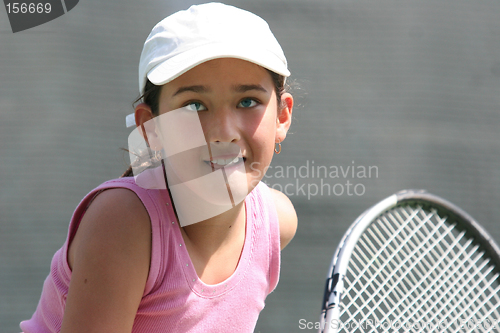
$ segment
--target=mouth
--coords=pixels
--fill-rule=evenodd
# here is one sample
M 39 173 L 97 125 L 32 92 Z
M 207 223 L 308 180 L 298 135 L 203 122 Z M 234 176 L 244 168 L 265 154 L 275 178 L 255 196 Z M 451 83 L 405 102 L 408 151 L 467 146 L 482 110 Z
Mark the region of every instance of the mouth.
M 236 166 L 246 161 L 246 157 L 237 157 L 239 156 L 232 158 L 214 158 L 211 160 L 205 160 L 204 162 L 211 166 L 214 170 Z

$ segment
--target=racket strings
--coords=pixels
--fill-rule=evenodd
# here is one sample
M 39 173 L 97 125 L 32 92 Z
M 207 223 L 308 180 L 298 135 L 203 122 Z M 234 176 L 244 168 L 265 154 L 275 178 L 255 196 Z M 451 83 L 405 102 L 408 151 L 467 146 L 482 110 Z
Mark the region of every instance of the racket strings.
M 428 300 L 425 301 L 427 302 L 423 302 L 423 304 L 424 310 L 428 310 L 427 311 L 419 316 L 414 314 L 412 315 L 415 315 L 415 319 L 418 320 L 424 321 L 425 320 L 429 322 L 433 319 L 435 319 L 433 317 L 429 317 L 428 315 L 429 311 L 433 308 L 428 306 Z M 422 263 L 428 264 L 426 268 L 432 270 L 430 271 L 435 272 L 435 270 L 433 270 L 437 267 L 431 267 L 427 261 L 425 260 L 420 260 L 422 261 L 417 261 L 419 264 Z M 447 298 L 446 297 L 448 291 L 449 291 L 449 287 L 448 290 L 443 290 L 442 291 L 443 297 Z M 435 247 L 439 250 L 441 250 L 441 255 L 443 251 L 441 247 Z M 455 239 L 455 244 L 451 244 L 456 246 L 456 241 Z M 450 265 L 448 263 L 448 267 L 445 268 L 449 268 Z M 436 276 L 434 273 L 434 278 L 436 278 Z M 423 279 L 421 279 L 421 281 L 426 281 Z M 451 284 L 452 287 L 455 284 Z M 441 285 L 439 288 L 443 288 Z M 439 291 L 441 289 L 435 289 Z M 427 288 L 425 291 L 429 290 Z M 447 280 L 443 280 L 441 281 L 445 281 Z M 418 292 L 422 292 L 421 290 Z M 409 314 L 410 316 L 413 314 Z M 424 229 L 426 228 L 421 228 Z
M 416 297 L 410 302 L 409 298 L 405 297 L 408 294 L 415 292 L 419 294 L 424 294 L 434 285 L 432 284 L 443 276 L 445 270 L 443 270 L 438 274 L 436 274 L 436 266 L 440 262 L 430 262 L 423 258 L 416 262 L 420 270 L 408 270 L 407 278 L 410 277 L 410 283 L 413 283 L 413 287 L 409 290 L 404 282 L 400 285 L 404 287 L 404 291 L 397 287 L 395 289 L 398 293 L 397 298 L 399 296 L 400 302 L 396 303 L 392 302 L 393 309 L 401 306 L 401 301 L 405 301 L 404 305 L 406 309 L 411 309 L 410 307 L 414 306 L 417 299 Z M 415 246 L 411 240 L 407 242 L 415 247 Z M 402 311 L 402 315 L 397 317 L 399 318 L 406 313 Z M 415 313 L 407 313 L 410 316 Z M 420 273 L 427 271 L 427 274 Z M 381 319 L 387 319 L 387 316 Z M 442 280 L 440 281 L 444 282 L 447 280 Z
M 457 272 L 466 265 L 469 264 L 463 272 L 461 276 L 465 281 L 465 287 L 452 280 L 442 280 L 442 284 L 436 288 L 436 294 L 441 293 L 441 298 L 437 298 L 433 305 L 435 306 L 429 306 L 427 302 L 423 302 L 424 306 L 430 309 L 423 316 L 417 317 L 417 320 L 431 322 L 437 317 L 437 313 L 431 317 L 427 317 L 428 313 L 435 308 L 436 302 L 455 298 L 456 307 L 448 307 L 452 310 L 445 313 L 443 317 L 448 319 L 451 323 L 455 322 L 459 322 L 460 316 L 467 315 L 464 322 L 471 322 L 478 313 L 478 318 L 488 318 L 496 309 L 492 308 L 488 311 L 490 307 L 490 300 L 492 297 L 496 298 L 496 304 L 500 303 L 498 296 L 498 282 L 496 282 L 497 288 L 493 290 L 492 285 L 498 278 L 498 274 L 489 279 L 488 276 L 493 270 L 493 266 L 487 266 L 490 261 L 486 258 L 481 261 L 484 253 L 479 253 L 474 257 L 471 256 L 478 251 L 478 245 L 471 247 L 472 239 L 466 240 L 464 245 L 457 240 L 461 240 L 465 232 L 461 232 L 458 237 L 454 237 L 454 233 L 449 234 L 450 239 L 454 242 L 450 244 L 445 241 L 442 243 L 449 248 L 445 251 L 441 245 L 434 247 L 439 253 L 436 258 L 443 258 L 442 263 L 448 261 L 447 269 L 453 266 L 452 276 L 456 276 Z M 446 252 L 453 253 L 453 257 L 449 257 Z M 500 318 L 497 311 L 494 318 Z M 460 329 L 460 325 L 456 325 L 456 329 Z M 466 260 L 459 260 L 464 256 Z M 476 295 L 472 300 L 471 295 Z M 459 252 L 454 252 L 455 248 Z M 443 286 L 447 284 L 447 289 Z M 480 264 L 478 267 L 478 260 Z
M 452 262 L 454 267 L 454 272 L 461 268 L 465 268 L 462 276 L 467 284 L 465 286 L 450 282 L 449 287 L 445 290 L 452 294 L 444 293 L 445 297 L 450 298 L 456 298 L 461 302 L 457 302 L 456 308 L 451 308 L 445 315 L 452 322 L 458 323 L 461 316 L 465 316 L 465 322 L 472 321 L 475 317 L 482 318 L 488 318 L 496 308 L 491 308 L 489 300 L 493 297 L 497 298 L 496 304 L 500 303 L 498 300 L 498 282 L 496 290 L 492 290 L 492 286 L 498 278 L 498 273 L 491 278 L 486 277 L 491 274 L 493 267 L 488 266 L 489 260 L 485 259 L 481 261 L 484 253 L 479 253 L 473 259 L 470 252 L 469 265 L 460 261 Z M 477 251 L 478 246 L 474 246 L 474 251 Z M 497 312 L 494 318 L 499 318 Z M 461 328 L 456 325 L 456 331 Z
M 453 254 L 454 247 L 459 247 L 459 241 L 465 233 L 463 231 L 458 237 L 454 239 L 452 244 L 448 244 L 445 239 L 440 240 L 448 246 L 448 250 L 443 250 L 439 243 L 435 244 L 433 249 L 429 253 L 428 260 L 424 257 L 417 261 L 417 265 L 421 271 L 427 271 L 433 275 L 431 279 L 429 275 L 424 276 L 417 270 L 416 272 L 419 277 L 418 281 L 423 282 L 420 284 L 416 284 L 415 287 L 419 287 L 418 294 L 428 294 L 428 298 L 421 302 L 421 306 L 414 309 L 412 313 L 408 313 L 409 316 L 415 318 L 416 321 L 422 321 L 432 322 L 437 316 L 429 316 L 429 312 L 434 308 L 428 303 L 435 304 L 439 301 L 446 301 L 449 296 L 449 291 L 455 284 L 441 278 L 445 272 L 449 270 L 457 258 L 457 254 L 463 253 L 465 248 L 462 247 L 462 251 Z M 428 293 L 431 286 L 435 286 L 436 295 Z M 439 271 L 437 265 L 447 264 L 441 270 Z M 409 239 L 408 245 L 415 247 L 413 242 Z M 428 233 L 431 231 L 424 227 L 421 229 Z M 458 266 L 450 273 L 455 274 L 458 268 Z M 441 262 L 438 259 L 442 257 L 446 259 Z M 423 238 L 420 229 L 417 233 Z M 422 308 L 423 313 L 416 312 Z M 453 260 L 448 260 L 449 254 Z M 411 305 L 413 306 L 416 300 L 415 298 Z M 421 286 L 427 287 L 424 290 Z M 469 240 L 468 244 L 472 243 Z M 452 233 L 451 237 L 454 238 Z M 440 272 L 438 275 L 436 272 Z M 436 287 L 436 282 L 438 282 Z
M 378 269 L 368 282 L 369 283 L 373 282 L 374 279 L 379 278 L 383 275 L 387 275 L 385 280 L 378 282 L 379 287 L 372 293 L 373 297 L 381 292 L 386 294 L 389 292 L 383 292 L 382 289 L 393 276 L 396 276 L 397 270 L 402 268 L 409 258 L 403 261 L 398 263 L 394 259 L 399 251 L 402 251 L 405 246 L 405 241 L 410 239 L 410 237 L 414 236 L 418 228 L 422 227 L 427 220 L 428 219 L 419 219 L 414 215 L 408 217 L 398 230 L 401 233 L 406 225 L 414 220 L 414 219 L 419 220 L 419 226 L 413 229 L 411 233 L 407 234 L 403 242 L 399 241 L 397 242 L 398 246 L 397 248 L 391 248 L 392 251 L 388 251 L 387 247 L 381 246 L 381 250 L 376 254 L 380 255 L 378 258 L 386 256 L 385 265 L 381 265 Z M 378 242 L 380 246 L 383 243 L 391 243 L 383 236 L 384 234 L 377 228 L 375 228 L 378 237 L 374 238 L 377 242 L 379 237 L 383 242 Z M 379 297 L 379 301 L 375 303 L 371 311 L 364 315 L 371 315 L 375 309 L 380 309 L 384 299 Z M 409 255 L 415 255 L 420 248 L 424 246 L 421 243 L 417 248 L 411 251 Z M 401 276 L 397 282 L 390 284 L 395 288 L 404 276 Z M 397 238 L 398 233 L 387 233 L 393 239 Z M 384 268 L 388 268 L 390 269 L 385 271 L 390 274 L 383 274 Z M 388 267 L 393 263 L 397 263 L 396 267 Z M 358 311 L 354 313 L 354 317 L 360 312 L 358 308 Z M 413 223 L 411 227 L 416 227 Z M 430 234 L 427 238 L 431 238 Z
M 354 249 L 344 282 L 344 297 L 340 307 L 340 331 L 357 332 L 374 332 L 390 328 L 398 330 L 397 324 L 403 330 L 409 327 L 439 327 L 451 332 L 458 331 L 467 325 L 482 323 L 480 328 L 485 332 L 493 330 L 495 326 L 487 324 L 499 319 L 500 294 L 499 278 L 477 245 L 460 230 L 433 211 L 429 212 L 421 208 L 401 207 L 383 215 L 366 230 Z
M 394 307 L 394 305 L 398 305 L 399 304 L 394 304 L 394 301 L 392 304 Z M 421 262 L 422 262 L 426 263 L 426 261 L 422 260 Z M 429 267 L 426 268 L 432 269 L 433 268 L 429 266 Z M 430 307 L 426 306 L 427 309 Z M 395 289 L 398 290 L 399 290 L 399 288 Z M 421 275 L 421 274 L 420 273 L 420 275 Z M 434 275 L 435 275 L 435 274 L 434 273 Z M 425 303 L 424 302 L 424 304 L 425 304 Z M 400 311 L 399 310 L 399 312 L 400 312 Z M 419 263 L 420 263 L 420 262 L 419 262 Z

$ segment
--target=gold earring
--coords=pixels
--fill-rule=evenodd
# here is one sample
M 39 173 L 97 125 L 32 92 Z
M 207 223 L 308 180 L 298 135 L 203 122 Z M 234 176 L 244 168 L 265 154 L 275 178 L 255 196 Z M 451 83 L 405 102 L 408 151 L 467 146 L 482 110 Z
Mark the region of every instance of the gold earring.
M 278 151 L 276 148 L 276 144 L 274 150 L 276 154 L 280 154 L 281 150 L 281 144 L 280 142 L 276 143 L 278 144 Z

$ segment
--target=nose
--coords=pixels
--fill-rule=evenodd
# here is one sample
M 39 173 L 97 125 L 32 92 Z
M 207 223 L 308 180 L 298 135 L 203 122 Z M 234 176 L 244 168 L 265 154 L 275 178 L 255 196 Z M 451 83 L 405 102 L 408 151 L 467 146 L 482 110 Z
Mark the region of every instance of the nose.
M 204 129 L 207 142 L 235 142 L 240 139 L 239 122 L 236 112 L 230 108 L 219 108 L 221 109 L 215 110 L 208 115 L 207 116 L 204 123 Z

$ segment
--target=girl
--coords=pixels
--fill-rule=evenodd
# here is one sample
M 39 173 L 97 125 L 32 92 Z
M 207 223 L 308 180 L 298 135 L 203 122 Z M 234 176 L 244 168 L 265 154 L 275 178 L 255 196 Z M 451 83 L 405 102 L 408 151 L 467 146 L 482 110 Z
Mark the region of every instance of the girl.
M 294 236 L 297 224 L 295 210 L 287 197 L 260 182 L 275 153 L 279 153 L 291 122 L 293 97 L 284 90 L 285 79 L 289 74 L 284 54 L 265 21 L 251 13 L 219 3 L 208 3 L 173 14 L 155 25 L 144 46 L 139 67 L 139 84 L 143 101 L 135 107 L 135 121 L 141 136 L 151 149 L 162 152 L 163 167 L 139 172 L 132 168 L 121 178 L 106 182 L 87 195 L 76 209 L 70 224 L 67 241 L 54 256 L 38 307 L 32 318 L 21 323 L 23 332 L 252 332 L 267 295 L 275 288 L 279 277 L 280 252 Z M 145 183 L 140 177 L 150 170 L 164 174 L 166 183 L 160 184 L 162 178 L 149 177 Z M 224 196 L 216 188 L 227 189 L 230 205 L 221 205 Z M 181 127 L 187 119 L 197 119 L 192 127 Z M 200 179 L 209 180 L 198 187 Z M 158 124 L 153 130 L 149 125 Z

